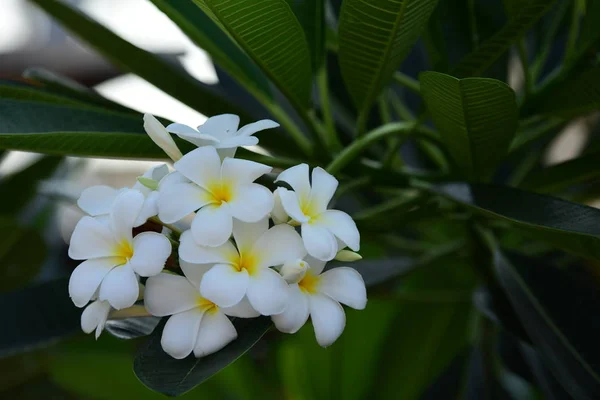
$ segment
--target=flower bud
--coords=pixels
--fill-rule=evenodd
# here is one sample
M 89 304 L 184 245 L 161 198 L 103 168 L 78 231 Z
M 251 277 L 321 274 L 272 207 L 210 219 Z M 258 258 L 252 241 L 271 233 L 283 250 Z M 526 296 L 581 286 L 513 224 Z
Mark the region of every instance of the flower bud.
M 345 262 L 350 262 L 357 261 L 362 259 L 361 255 L 355 252 L 348 250 L 341 250 L 336 254 L 335 259 L 335 260 Z
M 274 191 L 274 206 L 271 212 L 271 218 L 275 224 L 279 224 L 286 223 L 289 219 L 289 217 L 285 211 L 282 204 L 280 196 L 281 191 L 288 190 L 280 187 Z
M 137 181 L 147 188 L 153 190 L 157 190 L 158 188 L 158 181 L 142 176 L 139 176 L 138 178 L 137 176 Z
M 290 284 L 297 283 L 304 277 L 310 265 L 305 261 L 300 259 L 295 260 L 286 262 L 281 269 L 280 273 L 286 282 Z
M 144 114 L 144 128 L 151 139 L 158 146 L 174 161 L 178 161 L 183 156 L 181 152 L 178 148 L 175 142 L 166 129 L 155 117 L 149 114 Z

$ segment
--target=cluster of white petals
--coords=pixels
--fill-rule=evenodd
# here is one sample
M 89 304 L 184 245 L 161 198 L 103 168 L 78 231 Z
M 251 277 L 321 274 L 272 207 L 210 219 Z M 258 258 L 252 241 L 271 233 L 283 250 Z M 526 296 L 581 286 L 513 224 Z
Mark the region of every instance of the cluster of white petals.
M 105 186 L 94 186 L 83 191 L 78 201 L 80 208 L 89 215 L 79 221 L 71 238 L 69 257 L 83 261 L 74 271 L 69 282 L 69 293 L 76 307 L 86 307 L 81 316 L 82 330 L 99 336 L 112 313 L 132 306 L 142 299 L 149 314 L 169 318 L 163 330 L 161 343 L 165 352 L 178 359 L 192 355 L 199 357 L 214 353 L 236 339 L 237 332 L 229 317 L 247 318 L 269 315 L 280 332 L 294 333 L 304 325 L 310 316 L 318 344 L 329 347 L 341 334 L 345 326 L 345 314 L 341 304 L 357 309 L 364 309 L 367 302 L 365 285 L 359 272 L 346 266 L 324 270 L 326 262 L 335 258 L 346 261 L 359 260 L 360 235 L 352 218 L 346 213 L 328 208 L 339 182 L 322 168 L 314 168 L 310 176 L 308 164 L 301 164 L 281 172 L 275 181 L 284 184 L 273 192 L 255 181 L 273 170 L 269 165 L 233 158 L 238 147 L 259 144 L 254 132 L 279 126 L 274 121 L 264 120 L 239 127 L 239 117 L 226 114 L 210 118 L 196 129 L 180 124 L 163 125 L 151 115 L 144 115 L 144 126 L 149 136 L 174 161 L 172 173 L 166 164 L 149 169 L 131 188 L 116 189 Z M 182 154 L 170 132 L 199 147 L 186 154 Z

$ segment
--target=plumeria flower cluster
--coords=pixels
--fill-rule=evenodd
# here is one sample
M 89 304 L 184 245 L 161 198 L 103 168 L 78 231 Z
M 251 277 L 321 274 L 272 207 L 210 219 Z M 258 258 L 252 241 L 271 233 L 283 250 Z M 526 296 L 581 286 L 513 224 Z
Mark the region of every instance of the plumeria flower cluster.
M 345 314 L 341 304 L 357 309 L 364 309 L 367 302 L 364 280 L 357 271 L 349 267 L 325 268 L 326 262 L 335 259 L 349 262 L 359 259 L 360 236 L 355 223 L 347 213 L 328 208 L 339 182 L 323 169 L 301 164 L 282 171 L 274 181 L 283 184 L 273 192 L 255 181 L 273 171 L 270 166 L 234 157 L 238 147 L 259 144 L 253 133 L 278 126 L 274 121 L 262 120 L 239 128 L 239 117 L 227 114 L 210 118 L 196 129 L 180 124 L 163 125 L 151 115 L 144 115 L 144 126 L 149 136 L 174 162 L 172 171 L 164 164 L 150 169 L 131 187 L 116 189 L 105 186 L 95 186 L 85 189 L 78 200 L 79 207 L 88 214 L 79 221 L 72 235 L 69 251 L 70 258 L 83 261 L 74 271 L 70 279 L 69 293 L 76 307 L 85 307 L 81 319 L 82 330 L 100 335 L 108 318 L 119 310 L 127 309 L 142 301 L 149 315 L 168 318 L 163 330 L 161 343 L 165 352 L 178 359 L 190 356 L 200 357 L 219 351 L 238 336 L 230 317 L 245 318 L 269 316 L 280 332 L 295 333 L 311 318 L 317 341 L 324 348 L 336 341 L 345 327 Z M 197 148 L 183 155 L 171 134 L 194 144 Z

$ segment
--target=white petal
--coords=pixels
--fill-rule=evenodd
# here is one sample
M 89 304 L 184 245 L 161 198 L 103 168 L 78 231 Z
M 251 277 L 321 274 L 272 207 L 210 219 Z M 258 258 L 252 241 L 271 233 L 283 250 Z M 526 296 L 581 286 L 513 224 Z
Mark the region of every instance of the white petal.
M 212 201 L 212 197 L 209 192 L 192 183 L 175 183 L 160 191 L 160 195 L 158 201 L 158 215 L 160 220 L 166 223 L 173 223 L 182 219 L 191 213 L 208 204 Z
M 225 138 L 218 144 L 214 146 L 218 149 L 231 148 L 246 146 L 253 146 L 257 145 L 259 141 L 256 137 L 252 136 L 248 137 L 240 137 L 236 136 L 235 137 Z
M 167 131 L 171 133 L 180 134 L 195 135 L 199 134 L 197 130 L 187 125 L 179 123 L 170 123 L 166 128 Z
M 319 260 L 315 258 L 310 255 L 304 256 L 304 260 L 309 264 L 311 272 L 315 275 L 320 275 L 323 270 L 327 262 L 325 261 Z
M 205 313 L 201 321 L 199 332 L 194 349 L 194 355 L 198 358 L 217 352 L 223 348 L 232 341 L 237 338 L 237 333 L 235 328 L 229 319 L 221 311 L 210 311 Z
M 169 239 L 164 235 L 154 232 L 142 232 L 133 239 L 133 256 L 130 260 L 130 264 L 134 271 L 141 276 L 146 277 L 152 276 L 161 272 L 167 260 L 171 254 L 172 248 Z
M 338 249 L 337 241 L 332 233 L 326 228 L 309 223 L 304 223 L 301 228 L 302 232 L 302 239 L 308 253 L 312 256 L 323 261 L 328 261 L 333 259 L 337 253 Z
M 258 184 L 252 183 L 239 186 L 235 195 L 228 203 L 231 215 L 236 218 L 246 222 L 255 222 L 266 217 L 273 209 L 274 201 L 272 192 L 267 188 Z
M 103 329 L 109 314 L 111 308 L 108 302 L 100 301 L 95 301 L 85 308 L 81 316 L 81 327 L 84 332 L 89 334 L 96 329 L 96 339 L 98 338 Z
M 222 160 L 226 159 L 227 158 L 234 158 L 235 154 L 237 150 L 237 147 L 228 147 L 224 148 L 217 148 L 217 152 Z
M 160 180 L 158 190 L 162 192 L 162 191 L 167 190 L 168 187 L 174 184 L 179 183 L 190 183 L 190 181 L 184 176 L 180 173 L 176 171 L 170 173 L 164 177 Z
M 281 200 L 280 195 L 282 191 L 286 191 L 288 190 L 282 187 L 279 187 L 274 191 L 273 196 L 274 200 L 274 204 L 273 208 L 271 212 L 271 217 L 276 225 L 277 224 L 285 223 L 288 221 L 289 217 L 284 208 Z
M 221 161 L 215 148 L 211 146 L 205 146 L 194 150 L 188 153 L 173 165 L 177 171 L 195 183 L 204 188 L 208 188 L 212 184 L 220 180 Z
M 252 135 L 257 132 L 267 129 L 279 127 L 280 125 L 272 120 L 264 119 L 265 120 L 260 120 L 253 123 L 248 124 L 239 129 L 236 136 L 248 136 Z
M 73 272 L 69 281 L 69 294 L 74 303 L 78 307 L 82 307 L 86 305 L 94 295 L 103 280 L 110 271 L 114 267 L 120 263 L 123 259 L 112 257 L 106 257 L 104 258 L 90 259 L 80 264 Z
M 232 236 L 232 217 L 229 208 L 226 203 L 218 206 L 209 205 L 202 208 L 197 212 L 191 226 L 191 231 L 194 239 L 198 244 L 212 247 L 219 246 L 226 242 Z
M 189 310 L 198 306 L 198 300 L 200 297 L 198 290 L 184 277 L 172 274 L 162 273 L 147 279 L 144 296 L 144 301 L 146 309 L 153 315 L 161 317 L 179 313 Z
M 218 139 L 210 135 L 198 133 L 195 129 L 193 133 L 176 133 L 180 138 L 189 142 L 199 147 L 208 146 L 214 146 L 220 143 Z M 189 128 L 192 129 L 194 128 Z
M 272 316 L 272 320 L 279 331 L 286 333 L 296 333 L 306 322 L 309 316 L 308 296 L 300 290 L 297 284 L 289 285 L 289 297 L 287 307 L 283 313 Z
M 132 230 L 135 224 L 135 222 L 144 204 L 144 197 L 141 192 L 134 190 L 128 190 L 121 193 L 115 200 L 110 213 L 111 227 L 115 240 L 119 243 L 126 241 L 127 243 L 131 243 L 132 239 Z
M 323 293 L 337 301 L 350 307 L 361 310 L 366 307 L 367 299 L 365 283 L 361 275 L 354 269 L 346 267 L 334 268 L 322 274 L 318 287 L 318 291 Z
M 334 343 L 344 330 L 346 322 L 344 310 L 338 302 L 323 294 L 314 294 L 309 296 L 309 307 L 312 323 L 314 328 L 317 341 L 322 347 L 327 347 Z
M 309 217 L 302 212 L 297 194 L 294 191 L 286 190 L 279 193 L 281 201 L 283 207 L 285 212 L 291 217 L 298 222 L 303 223 L 308 221 Z
M 155 144 L 161 148 L 172 160 L 177 161 L 182 157 L 182 153 L 178 148 L 174 141 L 165 128 L 156 118 L 149 114 L 144 114 L 144 128 L 149 136 Z
M 190 230 L 189 230 L 182 233 L 180 240 L 179 255 L 184 261 L 195 264 L 222 263 L 230 263 L 237 262 L 239 255 L 233 244 L 229 241 L 225 242 L 223 245 L 215 247 L 201 246 L 195 241 Z
M 243 318 L 254 318 L 260 316 L 260 315 L 252 306 L 249 301 L 247 297 L 244 297 L 240 302 L 235 305 L 231 307 L 225 307 L 220 310 L 225 314 L 229 316 Z
M 249 302 L 256 311 L 263 315 L 275 315 L 283 312 L 287 306 L 289 294 L 287 282 L 274 270 L 267 268 L 263 268 L 251 274 L 248 284 L 247 294 Z
M 201 264 L 191 263 L 187 262 L 180 258 L 179 260 L 179 264 L 185 276 L 192 285 L 198 290 L 199 290 L 201 280 L 203 276 L 214 264 Z
M 68 253 L 69 257 L 75 260 L 81 260 L 85 259 L 111 256 L 115 254 L 116 250 L 116 243 L 108 226 L 89 216 L 85 216 L 77 224 L 71 237 L 69 249 Z
M 242 254 L 249 253 L 251 250 L 254 244 L 269 228 L 269 223 L 268 218 L 265 217 L 257 222 L 249 223 L 238 220 L 237 219 L 233 221 L 233 235 L 238 251 Z
M 200 286 L 200 292 L 202 296 L 216 304 L 220 307 L 230 307 L 235 305 L 240 302 L 246 293 L 249 279 L 248 274 L 245 269 L 241 271 L 230 265 L 221 264 L 217 264 L 207 272 L 203 276 Z
M 354 251 L 358 251 L 360 248 L 360 234 L 354 221 L 349 215 L 341 211 L 335 210 L 328 210 L 320 214 L 319 214 L 314 223 L 315 226 L 323 227 L 327 229 Z
M 151 191 L 145 199 L 144 203 L 140 212 L 134 224 L 134 227 L 138 227 L 142 225 L 150 218 L 158 215 L 158 200 L 160 195 L 158 191 Z
M 319 213 L 325 211 L 334 194 L 337 189 L 339 183 L 337 179 L 320 167 L 315 167 L 312 172 L 311 193 L 311 198 L 310 200 L 311 204 Z
M 157 165 L 149 169 L 144 175 L 144 176 L 152 179 L 158 182 L 159 182 L 170 173 L 167 164 L 162 163 L 164 164 Z
M 172 357 L 176 359 L 182 359 L 192 353 L 197 340 L 200 324 L 204 314 L 198 307 L 190 310 L 171 316 L 165 325 L 162 335 L 161 344 L 164 351 Z
M 288 183 L 297 194 L 299 199 L 304 202 L 308 202 L 310 198 L 309 166 L 306 164 L 300 164 L 287 169 L 280 173 L 275 182 L 282 181 Z
M 236 133 L 238 128 L 240 119 L 237 115 L 231 114 L 223 114 L 214 116 L 207 119 L 204 124 L 198 126 L 198 131 L 201 133 L 213 136 L 221 140 Z
M 105 277 L 100 286 L 99 299 L 108 301 L 112 307 L 118 310 L 132 306 L 139 296 L 139 285 L 135 273 L 129 264 L 126 264 L 112 269 Z
M 77 202 L 78 205 L 83 211 L 92 216 L 108 214 L 114 201 L 119 194 L 119 190 L 108 186 L 99 185 L 97 186 L 93 186 L 83 190 Z
M 229 158 L 225 158 L 221 170 L 221 179 L 224 184 L 235 186 L 239 184 L 246 184 L 251 183 L 261 176 L 268 173 L 272 170 L 272 167 L 259 163 L 241 159 Z
M 306 255 L 306 251 L 303 245 L 300 235 L 289 225 L 278 225 L 271 228 L 266 232 L 257 240 L 252 249 L 252 254 L 255 258 L 259 267 L 268 267 L 282 265 L 288 260 L 302 259 Z

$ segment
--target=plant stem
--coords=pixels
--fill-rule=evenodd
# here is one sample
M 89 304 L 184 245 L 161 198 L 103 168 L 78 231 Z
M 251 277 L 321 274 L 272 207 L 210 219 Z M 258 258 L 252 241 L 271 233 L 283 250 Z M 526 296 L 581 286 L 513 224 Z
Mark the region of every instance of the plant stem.
M 266 103 L 262 102 L 285 130 L 287 130 L 290 135 L 300 148 L 304 154 L 308 156 L 312 155 L 313 149 L 311 141 L 306 137 L 302 131 L 283 109 L 279 104 L 268 102 Z
M 569 32 L 567 44 L 566 46 L 564 59 L 568 63 L 575 53 L 577 40 L 579 34 L 580 16 L 579 12 L 579 8 L 577 4 L 573 4 L 570 27 Z
M 163 222 L 157 217 L 156 216 L 154 217 L 149 218 L 149 220 L 165 227 L 178 234 L 182 234 L 182 230 L 171 224 L 167 224 Z
M 520 39 L 517 44 L 517 48 L 523 71 L 524 79 L 524 98 L 527 98 L 530 94 L 533 86 L 531 76 L 531 72 L 529 67 L 528 52 L 527 54 L 526 44 L 524 39 Z
M 389 99 L 393 109 L 402 120 L 406 121 L 413 120 L 414 116 L 412 112 L 407 108 L 397 94 L 393 91 L 389 91 Z
M 396 82 L 402 86 L 405 87 L 413 92 L 418 95 L 420 95 L 420 83 L 413 78 L 399 71 L 394 73 L 393 77 Z
M 331 151 L 335 151 L 341 149 L 342 145 L 338 138 L 337 134 L 329 97 L 328 83 L 327 68 L 321 67 L 317 75 L 317 84 L 319 91 L 319 95 L 321 103 L 321 108 L 323 117 L 325 124 L 325 134 L 323 139 L 327 147 Z
M 542 48 L 534 62 L 531 68 L 531 78 L 533 83 L 536 83 L 550 53 L 550 51 L 554 43 L 554 39 L 561 25 L 561 21 L 571 2 L 567 1 L 564 1 L 559 3 L 556 11 L 550 25 L 544 38 Z

